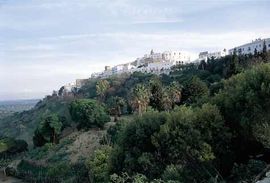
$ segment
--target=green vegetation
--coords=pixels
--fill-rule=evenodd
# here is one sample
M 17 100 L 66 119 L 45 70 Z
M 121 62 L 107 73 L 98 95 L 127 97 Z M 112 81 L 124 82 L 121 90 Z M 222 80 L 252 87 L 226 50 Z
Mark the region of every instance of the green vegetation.
M 0 133 L 15 137 L 17 132 L 22 139 L 30 140 L 25 135 L 31 135 L 35 146 L 16 160 L 21 160 L 13 174 L 29 182 L 110 182 L 159 183 L 204 182 L 216 183 L 231 182 L 253 182 L 261 178 L 269 167 L 270 129 L 270 54 L 265 50 L 261 53 L 257 52 L 253 55 L 231 55 L 218 59 L 211 58 L 198 64 L 176 65 L 169 75 L 155 75 L 136 72 L 132 74 L 125 74 L 105 79 L 91 79 L 71 97 L 58 96 L 57 92 L 38 103 L 34 109 L 5 118 L 0 124 Z M 22 150 L 10 151 L 15 142 L 24 145 L 23 141 L 6 139 L 0 141 L 0 152 L 10 152 L 14 154 Z M 10 160 L 3 160 L 4 167 L 14 158 Z M 5 131 L 8 127 L 11 131 Z
M 92 174 L 92 181 L 95 182 L 108 182 L 109 180 L 109 173 L 108 175 L 109 167 L 108 162 L 111 149 L 111 147 L 109 146 L 104 146 L 102 147 L 96 151 L 94 153 L 86 162 L 88 168 L 90 173 L 91 176 Z
M 12 155 L 26 151 L 27 151 L 28 147 L 28 145 L 25 141 L 21 140 L 16 140 L 12 138 L 5 137 L 1 137 L 0 140 L 0 158 L 3 158 L 4 156 L 8 156 Z
M 73 99 L 65 99 L 57 97 L 48 96 L 41 101 L 36 104 L 36 106 L 28 111 L 26 111 L 19 113 L 15 113 L 14 115 L 6 117 L 7 118 L 0 119 L 0 136 L 6 136 L 25 140 L 31 147 L 33 142 L 32 141 L 35 131 L 39 126 L 41 122 L 44 118 L 52 113 L 59 115 L 61 118 L 65 118 L 66 121 L 65 124 L 68 125 L 72 123 L 72 120 L 69 111 L 69 106 Z
M 109 116 L 106 112 L 105 109 L 101 103 L 100 105 L 97 101 L 89 99 L 80 99 L 82 100 L 77 100 L 71 103 L 70 108 L 70 113 L 72 117 L 73 120 L 78 122 L 79 124 L 78 128 L 84 128 L 99 127 L 103 127 L 103 126 L 106 122 L 110 121 L 110 117 Z
M 139 84 L 135 86 L 132 91 L 132 94 L 130 103 L 132 107 L 134 112 L 136 112 L 140 115 L 144 112 L 146 112 L 147 107 L 149 103 L 149 98 L 150 95 L 148 89 L 143 85 Z
M 214 164 L 227 158 L 228 154 L 227 149 L 231 136 L 228 130 L 224 125 L 224 122 L 217 108 L 209 104 L 205 104 L 200 108 L 182 107 L 170 113 L 148 113 L 130 123 L 125 129 L 120 132 L 120 137 L 116 144 L 111 157 L 112 168 L 111 171 L 115 173 L 122 172 L 126 172 L 131 175 L 135 173 L 143 174 L 152 179 L 156 178 L 160 178 L 167 166 L 171 167 L 173 165 L 180 169 L 176 169 L 181 176 L 181 181 L 188 182 L 198 181 L 203 179 L 207 180 L 216 176 L 216 172 Z M 201 171 L 196 172 L 190 171 L 195 168 Z
M 59 139 L 59 136 L 63 128 L 65 120 L 63 121 L 61 121 L 61 119 L 58 115 L 54 114 L 49 114 L 45 119 L 41 121 L 40 125 L 36 130 L 33 139 L 33 144 L 36 146 L 42 146 L 46 143 L 50 142 L 54 144 L 58 143 Z
M 126 103 L 125 99 L 124 99 L 121 97 L 115 96 L 117 97 L 111 97 L 106 101 L 107 105 L 109 108 L 110 114 L 114 116 L 115 119 L 114 120 L 115 122 L 118 121 L 118 118 L 121 117 L 122 113 L 124 113 L 124 107 L 126 107 Z
M 15 174 L 12 176 L 15 176 L 19 178 L 23 178 L 25 181 L 30 182 L 40 182 L 44 183 L 53 182 L 51 183 L 60 182 L 67 182 L 71 183 L 76 182 L 83 182 L 87 181 L 87 173 L 86 168 L 83 164 L 79 164 L 71 165 L 67 162 L 55 163 L 53 163 L 49 166 L 45 167 L 41 165 L 38 165 L 32 162 L 22 160 L 18 166 L 17 165 L 17 170 Z

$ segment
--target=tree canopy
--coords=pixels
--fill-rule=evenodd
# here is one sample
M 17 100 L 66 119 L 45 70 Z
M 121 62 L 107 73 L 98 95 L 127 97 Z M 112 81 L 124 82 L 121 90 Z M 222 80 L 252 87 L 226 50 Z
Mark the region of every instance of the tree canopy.
M 110 121 L 110 117 L 107 113 L 104 106 L 95 100 L 89 99 L 80 99 L 72 102 L 70 106 L 70 113 L 74 121 L 78 122 L 78 127 L 81 128 L 85 128 L 98 127 L 102 127 L 105 123 Z

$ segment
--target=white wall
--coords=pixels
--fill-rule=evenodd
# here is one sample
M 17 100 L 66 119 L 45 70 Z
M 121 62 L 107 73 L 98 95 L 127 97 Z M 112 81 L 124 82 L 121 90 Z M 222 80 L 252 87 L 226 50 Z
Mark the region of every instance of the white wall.
M 268 39 L 258 39 L 250 43 L 239 46 L 229 50 L 229 54 L 233 55 L 234 49 L 236 49 L 236 53 L 238 54 L 242 53 L 240 54 L 254 54 L 256 48 L 258 52 L 262 52 L 264 43 L 265 40 L 267 50 L 269 51 L 270 49 L 270 38 L 266 38 Z

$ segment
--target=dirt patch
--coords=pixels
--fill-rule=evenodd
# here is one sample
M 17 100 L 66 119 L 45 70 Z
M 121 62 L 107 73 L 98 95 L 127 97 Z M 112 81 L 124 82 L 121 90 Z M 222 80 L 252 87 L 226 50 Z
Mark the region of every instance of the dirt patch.
M 72 144 L 68 146 L 68 148 L 67 152 L 71 153 L 70 154 L 70 159 L 72 163 L 78 162 L 77 161 L 81 158 L 86 158 L 90 156 L 100 145 L 100 143 L 99 143 L 105 133 L 105 131 L 103 130 L 96 129 L 92 129 L 86 132 L 76 132 L 72 134 L 73 137 L 71 138 L 75 138 L 75 140 Z

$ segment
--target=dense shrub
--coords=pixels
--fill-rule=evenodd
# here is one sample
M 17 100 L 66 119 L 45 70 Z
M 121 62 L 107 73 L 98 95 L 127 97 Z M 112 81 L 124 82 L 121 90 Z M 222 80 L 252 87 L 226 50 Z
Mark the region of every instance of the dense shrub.
M 112 172 L 126 172 L 131 175 L 137 173 L 141 173 L 152 179 L 161 177 L 162 173 L 165 176 L 163 172 L 167 166 L 167 171 L 170 171 L 168 165 L 172 165 L 178 168 L 175 175 L 169 175 L 172 177 L 182 177 L 183 181 L 190 182 L 201 180 L 207 181 L 219 173 L 215 169 L 220 170 L 219 164 L 227 161 L 226 157 L 230 155 L 227 149 L 231 136 L 224 124 L 223 119 L 217 107 L 207 104 L 199 108 L 194 108 L 182 107 L 170 113 L 148 113 L 139 118 L 134 119 L 124 130 L 120 132 L 119 139 L 116 144 L 112 153 L 111 159 L 112 167 Z M 201 170 L 199 172 L 195 169 Z
M 55 113 L 52 113 L 47 115 L 41 121 L 38 128 L 35 131 L 33 138 L 33 142 L 34 146 L 39 147 L 44 145 L 44 144 L 49 142 L 55 144 L 59 142 L 59 137 L 63 129 L 63 123 L 66 121 L 61 121 L 64 119 Z
M 70 164 L 67 162 L 61 162 L 53 164 L 51 164 L 48 166 L 43 166 L 36 164 L 33 162 L 22 160 L 19 165 L 18 164 L 17 170 L 14 176 L 18 177 L 28 182 L 43 183 L 64 183 L 68 182 L 73 183 L 82 183 L 80 182 L 88 183 L 89 181 L 86 167 L 83 164 L 79 163 L 74 164 Z
M 103 127 L 103 126 L 106 122 L 110 121 L 110 117 L 105 110 L 104 106 L 96 101 L 97 100 L 85 99 L 79 99 L 81 100 L 77 100 L 71 103 L 70 108 L 70 113 L 72 117 L 73 120 L 79 123 L 78 127 L 81 128 L 85 128 L 87 129 L 93 127 Z
M 253 156 L 264 152 L 264 148 L 269 148 L 270 143 L 269 143 L 270 99 L 270 64 L 262 64 L 264 65 L 259 65 L 251 69 L 232 77 L 229 79 L 224 81 L 224 89 L 219 92 L 213 99 L 213 103 L 218 105 L 225 119 L 227 125 L 234 135 L 232 143 L 234 152 L 236 153 L 235 161 L 240 162 L 246 161 L 251 155 Z
M 109 156 L 111 151 L 111 147 L 109 146 L 104 146 L 97 150 L 96 150 L 94 154 L 87 160 L 86 164 L 89 171 L 89 176 L 92 180 L 94 182 L 99 183 L 108 182 L 109 174 Z
M 17 154 L 28 150 L 28 144 L 23 140 L 16 140 L 12 138 L 4 137 L 3 136 L 0 140 L 0 158 L 3 158 L 7 156 L 12 156 Z

